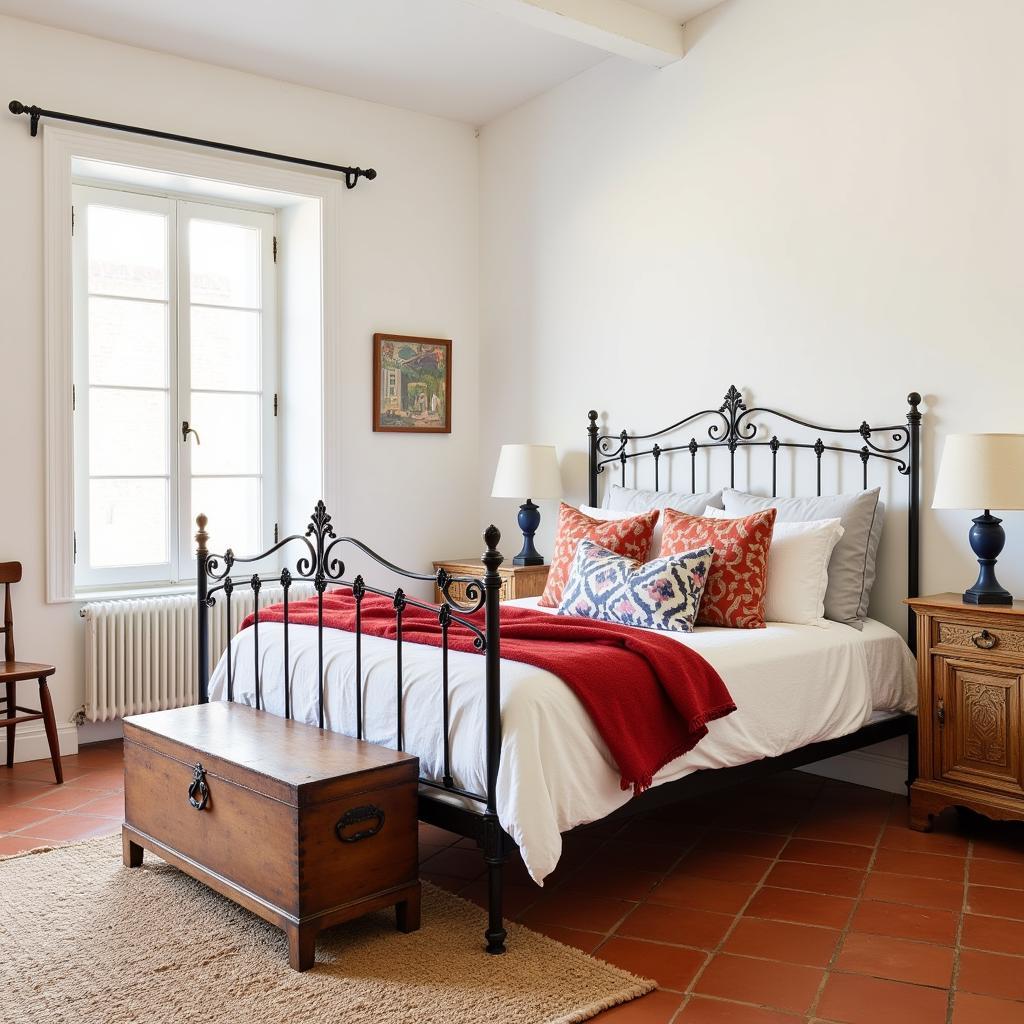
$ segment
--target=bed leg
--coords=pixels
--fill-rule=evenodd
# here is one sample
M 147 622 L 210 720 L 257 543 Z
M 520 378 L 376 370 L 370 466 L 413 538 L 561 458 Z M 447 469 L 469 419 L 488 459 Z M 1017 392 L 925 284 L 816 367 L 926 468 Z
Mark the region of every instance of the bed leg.
M 488 858 L 488 927 L 485 933 L 487 953 L 493 955 L 503 954 L 506 950 L 505 941 L 507 933 L 503 920 L 503 877 L 504 857 L 494 859 Z

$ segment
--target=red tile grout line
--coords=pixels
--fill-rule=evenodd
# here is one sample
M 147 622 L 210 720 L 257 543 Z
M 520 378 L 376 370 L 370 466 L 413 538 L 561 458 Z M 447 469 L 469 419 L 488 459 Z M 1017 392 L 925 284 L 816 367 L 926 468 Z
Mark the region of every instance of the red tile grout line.
M 946 1020 L 947 1024 L 952 1024 L 959 977 L 961 945 L 965 916 L 967 909 L 969 886 L 970 867 L 974 845 L 973 839 L 969 839 L 964 861 L 963 882 L 963 896 L 957 922 L 953 950 L 953 962 L 948 995 Z

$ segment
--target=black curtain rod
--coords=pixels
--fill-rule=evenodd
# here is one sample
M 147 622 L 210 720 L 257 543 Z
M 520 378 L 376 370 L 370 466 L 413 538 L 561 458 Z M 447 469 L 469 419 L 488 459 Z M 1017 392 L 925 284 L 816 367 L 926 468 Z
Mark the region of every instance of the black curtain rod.
M 348 189 L 353 189 L 361 176 L 371 181 L 378 175 L 375 169 L 344 166 L 223 143 L 75 115 L 44 109 L 34 105 L 30 106 L 13 99 L 7 107 L 15 115 L 27 114 L 30 118 L 30 135 L 37 136 L 39 119 L 44 117 L 178 142 L 332 171 L 343 174 Z

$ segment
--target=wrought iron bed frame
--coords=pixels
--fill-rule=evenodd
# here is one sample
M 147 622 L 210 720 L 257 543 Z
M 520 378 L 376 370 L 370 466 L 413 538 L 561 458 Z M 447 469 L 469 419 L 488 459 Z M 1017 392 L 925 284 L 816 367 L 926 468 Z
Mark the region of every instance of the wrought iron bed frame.
M 208 551 L 207 516 L 197 516 L 198 679 L 201 704 L 209 700 L 209 615 L 222 593 L 230 636 L 232 594 L 236 586 L 248 586 L 256 597 L 264 583 L 282 586 L 285 615 L 283 638 L 285 716 L 291 717 L 287 610 L 291 585 L 298 580 L 313 582 L 318 604 L 318 722 L 324 728 L 323 595 L 329 586 L 350 586 L 356 603 L 355 664 L 357 685 L 355 705 L 357 738 L 363 738 L 360 607 L 366 593 L 391 598 L 396 615 L 396 736 L 399 750 L 403 747 L 402 613 L 411 606 L 435 612 L 442 630 L 440 708 L 444 749 L 442 780 L 420 778 L 419 819 L 475 840 L 482 851 L 488 874 L 488 925 L 485 933 L 486 951 L 494 955 L 505 951 L 506 931 L 503 920 L 503 865 L 516 846 L 497 820 L 496 791 L 501 749 L 500 676 L 500 532 L 493 524 L 485 531 L 482 576 L 453 576 L 441 568 L 434 576 L 400 568 L 355 538 L 337 535 L 323 501 L 318 502 L 305 533 L 287 536 L 259 555 L 239 558 L 229 548 L 222 554 Z M 649 457 L 654 461 L 655 489 L 659 487 L 661 457 L 684 451 L 689 452 L 691 491 L 696 494 L 696 452 L 724 448 L 729 452 L 730 485 L 734 485 L 736 452 L 740 447 L 768 448 L 772 459 L 772 495 L 777 493 L 777 456 L 780 449 L 812 450 L 817 460 L 817 494 L 821 495 L 821 463 L 825 451 L 858 456 L 863 466 L 862 483 L 867 486 L 869 460 L 888 461 L 908 480 L 908 596 L 918 596 L 921 396 L 911 392 L 905 424 L 879 427 L 830 428 L 759 406 L 747 409 L 740 392 L 733 385 L 719 408 L 702 410 L 650 434 L 600 433 L 597 411 L 589 411 L 589 504 L 597 505 L 599 479 L 607 466 L 619 463 L 623 485 L 627 463 Z M 701 772 L 650 789 L 602 820 L 620 819 L 902 735 L 909 737 L 908 785 L 916 770 L 916 717 L 901 715 L 867 725 L 854 733 L 744 765 Z M 450 767 L 448 631 L 454 623 L 469 630 L 485 660 L 486 793 L 476 794 L 456 785 Z M 346 580 L 344 563 L 334 550 L 347 548 L 358 550 L 376 564 L 406 580 L 436 584 L 443 598 L 440 604 L 425 603 L 408 596 L 401 587 L 391 591 L 369 586 L 361 574 Z M 258 563 L 295 544 L 303 549 L 292 571 L 286 567 L 277 574 L 235 579 L 230 573 L 237 566 Z M 814 441 L 790 441 L 764 435 L 754 416 L 770 416 L 817 433 Z M 705 440 L 661 446 L 655 440 L 709 417 Z M 233 659 L 227 658 L 227 699 L 234 700 Z M 262 683 L 255 657 L 255 707 L 262 708 Z M 465 604 L 452 597 L 449 588 L 456 582 L 464 586 Z M 864 443 L 859 448 L 840 443 L 846 435 L 858 435 Z M 259 613 L 251 631 L 255 651 L 259 649 Z M 909 615 L 908 644 L 915 650 L 913 611 Z M 483 628 L 467 618 L 483 609 Z M 841 439 L 827 445 L 821 435 Z M 649 449 L 636 445 L 654 440 Z

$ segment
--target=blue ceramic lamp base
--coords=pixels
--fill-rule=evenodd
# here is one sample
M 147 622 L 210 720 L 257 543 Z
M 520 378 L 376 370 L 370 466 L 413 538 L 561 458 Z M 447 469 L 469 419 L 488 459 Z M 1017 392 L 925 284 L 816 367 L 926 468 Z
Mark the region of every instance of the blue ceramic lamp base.
M 521 551 L 512 559 L 513 565 L 544 565 L 544 558 L 534 547 L 534 537 L 541 520 L 539 507 L 528 498 L 526 502 L 521 505 L 517 518 L 518 524 L 523 534 L 523 545 Z
M 1009 605 L 1013 603 L 1013 596 L 999 584 L 995 575 L 995 567 L 997 559 L 1005 544 L 1005 532 L 998 517 L 992 516 L 987 508 L 983 514 L 974 519 L 969 535 L 970 544 L 979 562 L 979 575 L 973 586 L 963 593 L 964 603 L 979 605 Z

